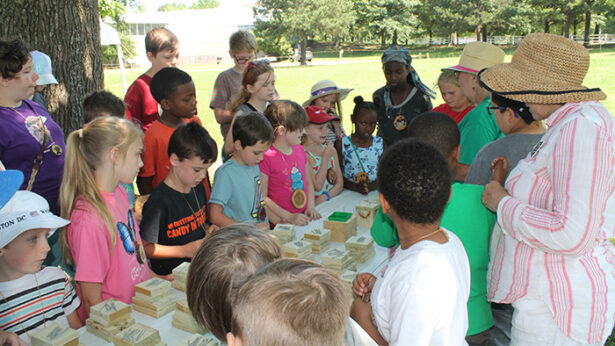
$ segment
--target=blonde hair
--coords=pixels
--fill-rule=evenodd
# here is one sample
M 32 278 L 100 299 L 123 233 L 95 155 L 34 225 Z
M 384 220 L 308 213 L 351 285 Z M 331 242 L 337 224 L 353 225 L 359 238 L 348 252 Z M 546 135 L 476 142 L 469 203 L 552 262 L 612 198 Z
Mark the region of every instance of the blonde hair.
M 128 148 L 137 140 L 141 140 L 142 132 L 135 124 L 125 119 L 114 117 L 106 116 L 96 118 L 79 130 L 74 131 L 67 137 L 65 163 L 60 193 L 61 216 L 69 220 L 78 199 L 90 203 L 105 223 L 111 240 L 111 250 L 115 247 L 117 230 L 114 218 L 100 192 L 94 176 L 95 169 L 100 166 L 106 152 L 112 148 L 118 148 L 123 160 L 126 155 Z M 65 226 L 60 232 L 63 256 L 69 264 L 74 264 L 67 236 L 67 230 Z
M 240 30 L 230 35 L 229 42 L 230 50 L 234 53 L 241 51 L 254 52 L 257 48 L 257 42 L 255 36 L 249 31 Z
M 264 112 L 265 117 L 267 118 L 273 127 L 275 136 L 277 137 L 279 128 L 283 127 L 292 132 L 293 131 L 300 130 L 308 126 L 309 120 L 305 109 L 295 102 L 290 100 L 276 100 L 271 102 Z
M 457 75 L 458 77 L 458 73 L 454 71 L 448 70 L 443 70 L 439 76 L 437 81 L 438 85 L 443 82 L 447 83 L 460 87 L 459 81 Z
M 336 274 L 314 262 L 298 259 L 280 259 L 270 264 L 247 280 L 237 293 L 233 308 L 232 334 L 241 339 L 245 345 L 341 345 L 348 320 L 350 304 L 350 294 Z
M 254 62 L 249 62 L 246 68 L 243 73 L 242 82 L 242 86 L 238 94 L 234 96 L 229 104 L 229 109 L 233 114 L 239 106 L 246 102 L 250 100 L 251 94 L 247 89 L 247 85 L 254 85 L 257 81 L 259 76 L 265 73 L 271 73 L 273 76 L 273 69 L 268 62 L 262 61 L 258 61 Z
M 342 108 L 340 98 L 340 94 L 338 93 L 334 93 L 335 96 L 336 94 L 336 99 L 335 104 L 336 102 L 337 115 L 340 120 L 342 119 Z M 310 105 L 315 105 L 316 100 L 317 100 L 322 97 L 328 96 L 334 94 L 331 94 L 322 96 L 316 98 L 310 102 Z
M 186 293 L 190 309 L 196 321 L 208 328 L 219 340 L 225 340 L 226 334 L 231 331 L 232 303 L 233 297 L 246 278 L 267 264 L 281 257 L 281 250 L 278 244 L 265 232 L 258 230 L 253 225 L 241 224 L 236 224 L 223 228 L 207 237 L 192 259 L 186 282 Z

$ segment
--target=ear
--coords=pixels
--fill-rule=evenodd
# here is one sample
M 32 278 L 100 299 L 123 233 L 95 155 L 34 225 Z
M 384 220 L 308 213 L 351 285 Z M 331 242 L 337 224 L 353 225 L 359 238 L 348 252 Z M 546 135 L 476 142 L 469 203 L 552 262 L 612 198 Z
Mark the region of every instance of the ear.
M 147 55 L 147 59 L 151 62 L 155 59 L 155 55 L 151 52 L 147 52 L 146 55 Z
M 254 85 L 248 84 L 246 86 L 246 90 L 251 94 L 252 94 L 257 91 L 257 89 L 256 91 Z
M 389 202 L 387 201 L 382 193 L 379 193 L 379 198 L 383 213 L 383 214 L 387 214 L 391 208 Z
M 177 167 L 181 162 L 181 161 L 175 153 L 173 153 L 169 156 L 169 160 L 172 167 Z
M 448 157 L 449 167 L 450 167 L 452 172 L 454 171 L 459 162 L 460 149 L 460 145 L 457 145 L 451 152 Z
M 169 110 L 171 107 L 170 101 L 166 99 L 162 99 L 160 103 L 161 106 L 163 110 Z
M 8 87 L 8 85 L 11 79 L 9 78 L 4 78 L 4 77 L 0 75 L 0 85 L 3 87 Z
M 116 165 L 120 163 L 120 161 L 119 163 L 121 157 L 119 149 L 120 148 L 114 147 L 109 150 L 109 158 L 113 165 Z
M 236 152 L 237 152 L 242 149 L 241 143 L 242 142 L 238 139 L 233 142 L 233 147 L 235 151 Z
M 230 57 L 234 60 L 234 52 L 233 54 L 232 50 L 228 50 L 230 51 L 228 52 Z
M 507 107 L 505 111 L 506 113 L 506 119 L 509 124 L 513 124 L 517 119 L 514 112 L 511 108 Z
M 239 337 L 234 335 L 231 333 L 227 333 L 226 336 L 227 345 L 230 346 L 242 346 L 243 344 L 243 343 Z

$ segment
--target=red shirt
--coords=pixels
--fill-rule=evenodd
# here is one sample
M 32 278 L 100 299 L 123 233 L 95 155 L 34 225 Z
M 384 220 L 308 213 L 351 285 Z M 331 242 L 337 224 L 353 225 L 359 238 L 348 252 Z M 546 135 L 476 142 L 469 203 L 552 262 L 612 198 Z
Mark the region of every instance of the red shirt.
M 458 125 L 468 112 L 474 108 L 474 106 L 470 106 L 459 112 L 456 112 L 452 110 L 448 104 L 444 103 L 434 108 L 433 109 L 432 111 L 437 112 L 441 112 L 449 115 Z
M 127 91 L 124 100 L 127 106 L 126 113 L 127 119 L 139 122 L 144 132 L 150 127 L 153 122 L 159 119 L 158 104 L 151 94 L 150 89 L 150 84 L 152 77 L 145 74 L 143 74 L 134 81 Z

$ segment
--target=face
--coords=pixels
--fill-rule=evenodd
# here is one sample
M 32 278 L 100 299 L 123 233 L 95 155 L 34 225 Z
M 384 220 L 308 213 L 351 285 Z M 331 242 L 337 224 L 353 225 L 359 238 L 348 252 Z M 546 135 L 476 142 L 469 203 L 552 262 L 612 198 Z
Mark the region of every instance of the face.
M 557 104 L 537 104 L 527 103 L 528 106 L 532 115 L 535 120 L 545 120 L 555 111 L 563 105 Z
M 0 76 L 0 80 L 6 91 L 14 101 L 19 101 L 27 99 L 33 95 L 34 87 L 36 87 L 36 80 L 38 80 L 38 75 L 34 72 L 32 59 L 29 59 L 19 72 L 12 77 L 14 78 L 6 79 Z
M 267 143 L 260 141 L 251 146 L 241 147 L 240 141 L 236 141 L 236 152 L 240 157 L 244 164 L 248 166 L 254 166 L 258 164 L 262 161 L 264 157 L 264 153 L 271 147 L 271 143 Z
M 0 270 L 10 277 L 2 279 L 14 280 L 26 274 L 33 274 L 39 271 L 44 260 L 50 248 L 48 244 L 47 238 L 49 231 L 47 228 L 43 229 L 42 228 L 29 230 L 21 234 L 12 241 L 6 246 L 0 250 Z
M 179 85 L 176 91 L 172 95 L 170 99 L 163 100 L 162 108 L 166 110 L 177 117 L 182 118 L 192 118 L 197 112 L 197 103 L 195 87 L 194 83 L 192 81 L 185 84 Z
M 328 113 L 331 113 L 336 114 L 336 109 L 335 109 L 338 99 L 338 95 L 336 94 L 330 94 L 318 98 L 313 101 L 313 105 L 320 107 L 322 109 Z
M 274 99 L 275 93 L 275 75 L 271 72 L 267 72 L 258 76 L 256 82 L 252 85 L 247 85 L 247 89 L 251 96 L 259 100 L 264 101 L 270 101 Z
M 290 131 L 286 131 L 284 135 L 286 140 L 289 145 L 300 145 L 301 143 L 301 139 L 304 133 L 305 133 L 305 129 L 298 129 L 300 130 Z
M 158 71 L 163 68 L 168 67 L 177 66 L 179 55 L 179 50 L 173 51 L 169 49 L 164 49 L 166 50 L 159 51 L 155 56 L 151 53 L 147 53 L 148 58 L 152 65 L 153 70 Z
M 495 121 L 497 125 L 500 129 L 505 135 L 509 134 L 511 129 L 511 125 L 509 121 L 508 120 L 509 112 L 513 112 L 508 108 L 504 110 L 496 109 L 492 110 Z M 490 106 L 496 107 L 500 106 L 492 102 L 491 102 Z
M 321 124 L 310 124 L 306 127 L 305 132 L 308 139 L 312 142 L 319 144 L 325 144 L 328 132 L 328 122 Z
M 119 173 L 119 179 L 120 183 L 127 184 L 132 183 L 139 171 L 143 164 L 141 157 L 143 150 L 143 144 L 141 138 L 133 142 L 128 148 L 126 155 L 120 162 Z
M 409 71 L 408 66 L 399 62 L 389 62 L 383 65 L 383 69 L 387 84 L 388 87 L 394 89 L 404 86 L 407 82 L 407 78 Z
M 475 95 L 475 89 L 477 85 L 476 76 L 472 74 L 463 72 L 459 72 L 459 76 L 458 78 L 460 86 L 460 90 L 463 96 L 464 96 L 470 100 L 473 100 Z
M 183 187 L 192 188 L 199 184 L 205 177 L 208 169 L 212 165 L 212 161 L 205 163 L 199 156 L 192 157 L 188 159 L 179 160 L 175 153 L 170 156 L 171 165 L 173 166 L 174 174 L 176 175 Z
M 375 129 L 377 121 L 377 115 L 374 111 L 367 109 L 360 109 L 356 116 L 355 123 L 355 134 L 361 137 L 368 137 L 372 135 Z
M 248 62 L 252 61 L 254 58 L 254 51 L 247 51 L 242 50 L 235 52 L 231 51 L 229 52 L 235 63 L 235 66 L 241 70 L 245 69 L 247 66 Z
M 462 110 L 469 106 L 469 101 L 461 92 L 461 88 L 453 84 L 445 82 L 439 83 L 439 88 L 443 99 L 449 107 L 454 110 Z

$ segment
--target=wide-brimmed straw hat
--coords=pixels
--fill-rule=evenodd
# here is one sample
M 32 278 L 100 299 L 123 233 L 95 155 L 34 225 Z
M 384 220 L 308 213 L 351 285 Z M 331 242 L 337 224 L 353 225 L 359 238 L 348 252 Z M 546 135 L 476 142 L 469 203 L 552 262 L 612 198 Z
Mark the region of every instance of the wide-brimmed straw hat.
M 478 76 L 481 85 L 490 91 L 514 100 L 528 103 L 547 104 L 561 104 L 569 102 L 576 102 L 598 100 L 603 100 L 607 96 L 598 88 L 589 89 L 582 84 L 589 67 L 589 52 L 580 44 L 570 39 L 551 34 L 541 33 L 533 33 L 524 38 L 514 53 L 510 63 L 499 64 L 482 71 Z
M 476 74 L 483 69 L 503 62 L 505 54 L 502 49 L 494 45 L 484 42 L 477 41 L 479 42 L 473 42 L 466 44 L 460 57 L 459 62 L 457 65 L 446 68 L 441 70 L 449 70 L 474 74 Z
M 313 85 L 311 89 L 311 93 L 309 99 L 303 103 L 303 107 L 309 106 L 313 100 L 328 95 L 333 94 L 337 94 L 340 101 L 346 98 L 349 93 L 353 90 L 352 88 L 348 89 L 338 88 L 334 81 L 328 80 L 321 80 Z

